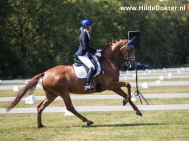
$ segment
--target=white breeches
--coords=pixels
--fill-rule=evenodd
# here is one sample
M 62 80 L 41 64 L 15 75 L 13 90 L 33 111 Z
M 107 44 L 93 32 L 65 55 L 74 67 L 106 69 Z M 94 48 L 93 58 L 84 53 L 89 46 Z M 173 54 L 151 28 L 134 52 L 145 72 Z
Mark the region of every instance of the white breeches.
M 91 66 L 94 70 L 96 68 L 94 66 L 86 54 L 85 56 L 84 56 L 78 56 L 78 57 L 90 70 Z

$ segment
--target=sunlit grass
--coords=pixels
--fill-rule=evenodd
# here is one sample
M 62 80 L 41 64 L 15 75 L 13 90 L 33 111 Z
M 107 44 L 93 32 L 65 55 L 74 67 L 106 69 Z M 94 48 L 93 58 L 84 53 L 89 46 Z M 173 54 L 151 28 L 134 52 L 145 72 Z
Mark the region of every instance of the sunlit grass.
M 94 122 L 95 124 L 89 127 L 82 123 L 76 116 L 71 116 L 65 117 L 63 113 L 43 113 L 43 123 L 48 127 L 41 129 L 37 129 L 36 124 L 36 114 L 5 114 L 0 116 L 0 121 L 3 126 L 0 126 L 0 140 L 5 141 L 24 141 L 28 140 L 43 141 L 41 140 L 50 141 L 58 141 L 62 140 L 68 141 L 72 140 L 77 141 L 103 141 L 107 140 L 114 141 L 122 141 L 126 140 L 131 141 L 145 140 L 162 141 L 187 141 L 189 138 L 188 129 L 189 131 L 188 110 L 181 111 L 143 111 L 143 117 L 140 117 L 134 114 L 136 113 L 130 111 L 126 112 L 97 112 L 81 113 L 86 117 Z
M 137 116 L 134 111 L 114 112 L 82 112 L 81 114 L 90 120 L 92 120 L 95 124 L 89 127 L 79 119 L 74 116 L 64 116 L 64 113 L 43 113 L 42 118 L 43 123 L 47 126 L 47 128 L 39 129 L 37 127 L 37 118 L 36 114 L 0 114 L 0 121 L 1 124 L 0 129 L 0 141 L 26 141 L 30 140 L 41 141 L 68 141 L 72 140 L 77 141 L 124 141 L 137 141 L 141 140 L 150 141 L 185 141 L 189 140 L 189 136 L 188 132 L 189 128 L 189 110 L 171 110 L 169 111 L 142 111 L 143 117 Z M 189 93 L 189 86 L 163 86 L 161 87 L 149 87 L 148 89 L 140 88 L 140 93 L 145 94 L 184 93 Z M 113 99 L 111 100 L 73 100 L 73 104 L 77 107 L 78 106 L 122 106 L 122 99 Z M 189 98 L 168 98 L 166 99 L 146 99 L 152 104 L 158 105 L 165 104 L 189 104 Z M 25 104 L 22 100 L 15 108 L 36 108 L 40 101 L 37 101 L 37 103 L 32 105 Z M 13 91 L 0 91 L 0 97 L 11 97 L 16 95 Z M 65 107 L 64 102 L 61 100 L 56 100 L 48 107 Z M 43 90 L 37 90 L 34 92 L 34 96 L 44 96 Z M 5 108 L 10 102 L 0 102 L 0 108 Z M 94 93 L 97 94 L 116 94 L 110 91 L 106 91 L 101 93 Z M 140 100 L 134 103 L 140 106 Z M 135 87 L 132 87 L 132 93 L 136 92 L 135 91 Z M 122 89 L 127 92 L 126 88 Z M 144 105 L 146 103 L 143 101 Z

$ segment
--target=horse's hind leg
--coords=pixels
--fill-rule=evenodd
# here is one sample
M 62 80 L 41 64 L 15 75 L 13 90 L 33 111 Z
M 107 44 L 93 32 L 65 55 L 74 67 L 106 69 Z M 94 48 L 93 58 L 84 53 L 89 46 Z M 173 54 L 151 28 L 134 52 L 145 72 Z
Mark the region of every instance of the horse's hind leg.
M 45 100 L 42 101 L 37 107 L 37 120 L 38 128 L 41 128 L 45 126 L 42 124 L 41 117 L 42 112 L 54 99 L 58 96 L 54 94 L 46 90 L 45 89 L 46 96 Z
M 74 106 L 73 105 L 70 97 L 69 92 L 64 92 L 61 96 L 64 101 L 65 104 L 68 111 L 72 112 L 73 114 L 82 120 L 82 121 L 87 123 L 87 125 L 89 125 L 93 124 L 93 122 L 87 119 L 75 110 Z

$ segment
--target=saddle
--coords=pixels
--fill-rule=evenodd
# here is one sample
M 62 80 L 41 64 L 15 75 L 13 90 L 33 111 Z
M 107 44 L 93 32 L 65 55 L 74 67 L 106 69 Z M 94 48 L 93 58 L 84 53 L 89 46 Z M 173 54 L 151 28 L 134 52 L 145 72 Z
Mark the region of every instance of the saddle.
M 89 68 L 82 62 L 81 61 L 74 58 L 74 62 L 73 66 L 77 77 L 80 78 L 87 78 L 87 74 L 89 70 Z M 101 71 L 101 67 L 97 57 L 94 55 L 91 57 L 89 57 L 89 58 L 94 66 L 95 66 L 95 70 L 93 74 L 93 77 L 96 83 L 96 90 L 97 92 L 101 92 L 102 90 L 101 91 L 101 86 L 97 77 L 96 77 Z
M 81 61 L 74 58 L 74 64 L 76 67 L 80 67 L 83 66 L 88 73 L 89 69 L 82 61 L 81 63 Z M 98 66 L 95 61 L 92 57 L 89 57 L 89 58 L 94 66 L 95 68 L 95 72 L 94 70 L 93 76 L 96 74 Z
M 74 65 L 77 67 L 79 67 L 83 65 L 84 64 L 80 61 L 74 58 Z

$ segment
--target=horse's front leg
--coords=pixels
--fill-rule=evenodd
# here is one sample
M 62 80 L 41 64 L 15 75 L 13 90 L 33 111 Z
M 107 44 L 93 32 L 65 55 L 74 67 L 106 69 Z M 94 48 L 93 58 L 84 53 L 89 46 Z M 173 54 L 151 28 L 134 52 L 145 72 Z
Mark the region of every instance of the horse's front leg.
M 124 98 L 123 103 L 124 107 L 125 106 L 127 102 L 131 101 L 131 85 L 127 82 L 112 82 L 110 85 L 109 89 L 113 91 L 119 91 L 115 93 L 117 93 L 118 94 Z M 121 88 L 122 87 L 127 87 L 128 93 L 127 95 Z
M 123 103 L 124 107 L 128 101 L 132 107 L 136 112 L 136 114 L 142 116 L 142 114 L 135 104 L 131 101 L 131 85 L 129 83 L 125 82 L 114 82 L 113 84 L 112 82 L 111 88 L 113 89 L 110 89 L 124 98 Z M 128 91 L 128 94 L 127 94 L 119 87 L 125 87 L 123 86 L 127 87 Z

